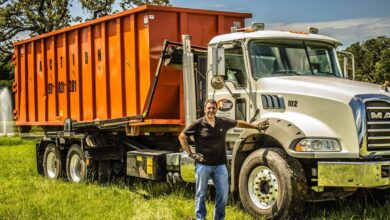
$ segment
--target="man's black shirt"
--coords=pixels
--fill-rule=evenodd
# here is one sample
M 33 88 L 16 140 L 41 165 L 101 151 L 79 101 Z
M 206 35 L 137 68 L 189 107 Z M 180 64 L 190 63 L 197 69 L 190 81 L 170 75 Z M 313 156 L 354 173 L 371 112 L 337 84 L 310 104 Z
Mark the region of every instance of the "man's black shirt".
M 210 165 L 217 165 L 226 164 L 227 162 L 225 144 L 227 130 L 231 129 L 237 125 L 237 121 L 228 118 L 222 117 L 215 117 L 215 125 L 213 128 L 207 121 L 206 116 L 198 119 L 186 128 L 185 128 L 183 132 L 187 137 L 194 136 L 195 142 L 195 147 L 196 153 L 200 153 L 204 155 L 204 160 L 201 164 Z

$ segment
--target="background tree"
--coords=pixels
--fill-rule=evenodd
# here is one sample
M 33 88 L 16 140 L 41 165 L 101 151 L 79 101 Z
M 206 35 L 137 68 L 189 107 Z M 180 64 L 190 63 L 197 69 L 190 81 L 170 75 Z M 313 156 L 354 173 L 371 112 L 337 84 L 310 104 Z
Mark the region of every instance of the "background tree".
M 73 21 L 79 20 L 79 18 L 72 18 L 69 12 L 70 6 L 71 8 L 70 0 L 37 0 L 33 1 L 27 0 L 0 0 L 0 59 L 0 67 L 2 71 L 8 71 L 12 55 L 12 43 L 17 40 L 19 35 L 27 35 L 31 37 L 61 28 L 69 25 Z
M 390 81 L 390 47 L 383 50 L 379 62 L 377 62 L 375 66 L 375 70 L 374 81 L 379 83 L 383 83 L 385 81 Z
M 89 13 L 93 14 L 92 15 L 91 17 L 86 19 L 87 20 L 93 19 L 111 14 L 112 12 L 113 14 L 113 7 L 112 7 L 116 0 L 79 0 L 81 4 L 83 9 Z M 170 0 L 121 0 L 119 3 L 120 5 L 123 10 L 127 10 L 138 6 L 145 5 L 157 5 L 170 6 Z M 118 11 L 114 11 L 114 13 L 116 12 Z
M 170 6 L 170 0 L 121 0 L 120 5 L 123 10 L 127 10 L 138 6 L 145 5 L 155 5 Z
M 355 58 L 355 70 L 356 80 L 370 82 L 374 83 L 381 84 L 386 80 L 390 80 L 390 64 L 388 60 L 389 56 L 390 44 L 390 38 L 385 36 L 381 36 L 374 39 L 367 40 L 361 44 L 359 43 L 354 43 L 344 50 L 354 54 Z M 349 72 L 351 72 L 351 67 L 349 67 Z
M 3 80 L 12 80 L 13 76 L 13 68 L 11 62 L 2 63 L 4 62 L 0 61 L 0 62 L 0 81 Z M 4 53 L 0 53 L 0 60 L 1 60 L 5 59 L 2 57 L 5 55 Z
M 95 19 L 99 17 L 105 16 L 111 14 L 112 10 L 112 4 L 116 1 L 114 0 L 80 0 L 82 7 L 82 8 L 90 13 L 92 13 L 92 17 L 89 19 Z
M 352 44 L 347 48 L 344 50 L 353 54 L 355 59 L 355 72 L 356 80 L 360 81 L 364 81 L 368 82 L 370 80 L 363 73 L 363 68 L 364 52 L 363 54 L 362 48 L 359 42 Z M 352 73 L 352 69 L 351 65 L 348 69 L 348 73 Z M 342 67 L 343 65 L 343 61 L 341 58 L 340 63 Z M 350 78 L 352 78 L 352 74 L 348 74 L 350 75 Z

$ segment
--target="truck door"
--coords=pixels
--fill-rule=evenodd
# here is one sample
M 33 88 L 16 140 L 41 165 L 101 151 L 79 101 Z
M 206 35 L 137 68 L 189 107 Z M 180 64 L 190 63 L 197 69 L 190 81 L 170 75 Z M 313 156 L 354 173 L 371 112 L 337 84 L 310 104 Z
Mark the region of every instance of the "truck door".
M 209 93 L 209 98 L 213 98 L 217 101 L 218 105 L 218 111 L 217 115 L 234 119 L 239 120 L 249 121 L 249 108 L 248 85 L 249 87 L 248 77 L 243 54 L 243 49 L 240 45 L 236 44 L 235 45 L 226 47 L 224 51 L 225 75 L 223 76 L 225 84 L 224 88 L 220 90 L 215 90 L 209 87 L 211 91 Z M 241 133 L 242 129 L 235 128 L 229 131 L 227 137 L 228 142 L 235 140 L 240 133 Z

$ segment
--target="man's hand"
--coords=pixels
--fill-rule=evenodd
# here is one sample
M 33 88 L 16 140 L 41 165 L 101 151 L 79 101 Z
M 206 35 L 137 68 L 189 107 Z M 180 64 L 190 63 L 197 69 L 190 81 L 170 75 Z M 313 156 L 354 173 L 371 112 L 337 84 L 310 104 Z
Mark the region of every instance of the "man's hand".
M 255 125 L 259 131 L 263 133 L 268 129 L 269 125 L 269 121 L 268 119 L 263 121 L 262 121 L 256 124 Z
M 190 157 L 199 162 L 203 162 L 204 160 L 203 154 L 197 153 L 190 153 L 189 156 Z

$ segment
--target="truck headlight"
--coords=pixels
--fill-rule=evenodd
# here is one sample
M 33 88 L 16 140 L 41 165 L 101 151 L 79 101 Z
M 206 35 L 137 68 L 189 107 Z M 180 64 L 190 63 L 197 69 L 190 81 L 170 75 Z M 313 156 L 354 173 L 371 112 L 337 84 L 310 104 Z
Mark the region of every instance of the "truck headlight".
M 295 151 L 302 152 L 321 152 L 323 151 L 328 152 L 341 151 L 341 147 L 338 141 L 333 139 L 322 139 L 306 138 L 308 139 L 303 139 L 297 143 L 295 147 Z

